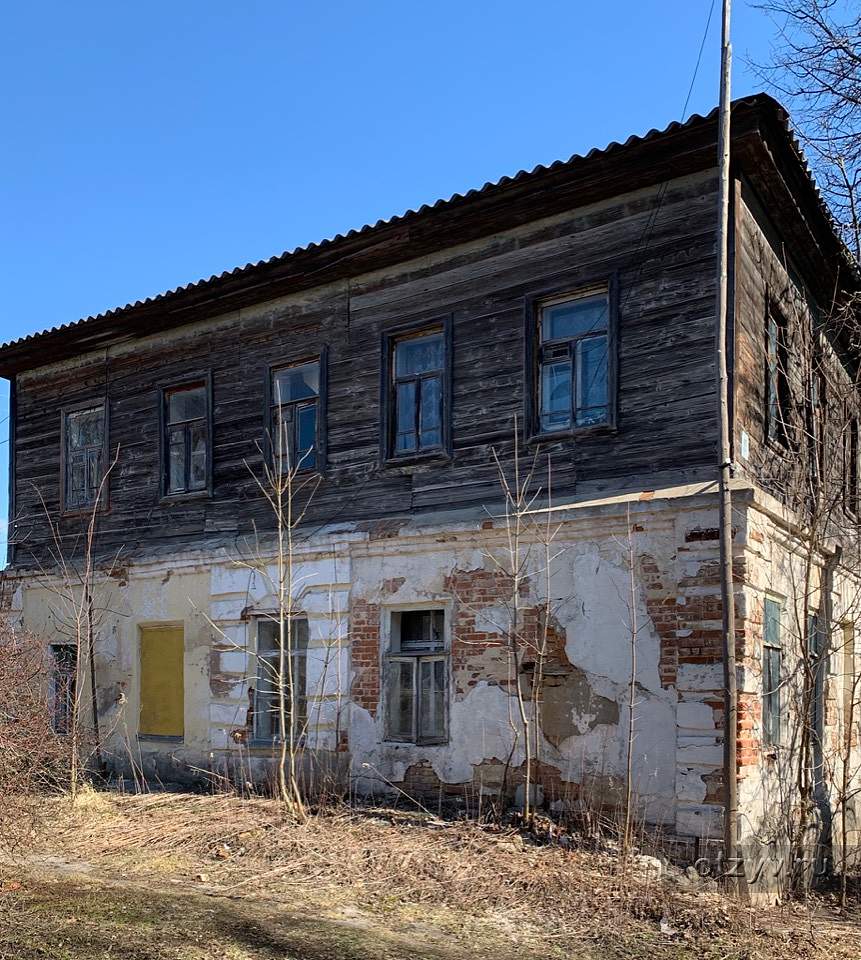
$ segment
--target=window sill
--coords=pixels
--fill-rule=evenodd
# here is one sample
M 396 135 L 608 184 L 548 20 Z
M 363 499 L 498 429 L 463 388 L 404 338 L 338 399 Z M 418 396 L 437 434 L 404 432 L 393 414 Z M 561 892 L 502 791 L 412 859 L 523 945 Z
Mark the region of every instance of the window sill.
M 433 462 L 446 463 L 451 462 L 453 458 L 450 452 L 442 448 L 436 448 L 434 449 L 413 454 L 406 454 L 402 456 L 390 456 L 383 460 L 383 467 L 402 467 L 419 466 L 428 463 L 435 463 Z
M 159 502 L 159 506 L 169 506 L 173 504 L 194 501 L 206 500 L 212 498 L 212 492 L 208 489 L 186 492 L 170 494 L 166 494 L 160 497 Z
M 451 742 L 447 739 L 439 739 L 401 740 L 388 737 L 383 740 L 383 743 L 393 746 L 416 746 L 420 747 L 439 746 L 446 746 Z
M 60 513 L 60 519 L 77 519 L 85 517 L 92 517 L 94 510 L 98 514 L 106 514 L 110 512 L 109 506 L 98 506 L 94 503 L 87 506 L 71 508 L 63 508 Z
M 175 736 L 138 733 L 137 736 L 137 741 L 145 742 L 179 744 L 184 743 L 184 736 Z
M 596 435 L 605 435 L 610 436 L 618 434 L 619 430 L 618 426 L 607 423 L 581 426 L 558 431 L 533 433 L 528 438 L 528 443 L 545 443 Z

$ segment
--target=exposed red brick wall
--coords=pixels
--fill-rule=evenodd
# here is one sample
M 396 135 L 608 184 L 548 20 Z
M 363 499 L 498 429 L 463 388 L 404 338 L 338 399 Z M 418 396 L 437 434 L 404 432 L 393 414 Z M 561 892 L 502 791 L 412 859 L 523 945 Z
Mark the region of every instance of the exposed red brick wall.
M 351 694 L 353 701 L 375 716 L 380 701 L 380 605 L 357 599 L 352 601 L 350 612 L 350 652 L 353 675 Z

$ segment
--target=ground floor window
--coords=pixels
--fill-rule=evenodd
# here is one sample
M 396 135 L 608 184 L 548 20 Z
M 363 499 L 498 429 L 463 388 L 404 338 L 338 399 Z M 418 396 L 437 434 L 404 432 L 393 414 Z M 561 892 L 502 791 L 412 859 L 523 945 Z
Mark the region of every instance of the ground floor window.
M 302 734 L 307 720 L 307 675 L 308 621 L 304 618 L 293 618 L 284 624 L 285 647 L 283 659 L 281 649 L 281 623 L 276 617 L 257 620 L 257 677 L 253 707 L 253 737 L 258 740 L 280 740 L 282 733 L 282 704 L 283 708 L 283 731 L 288 737 L 292 729 L 294 737 Z
M 180 741 L 184 736 L 184 629 L 182 625 L 172 624 L 140 626 L 140 670 L 139 689 L 140 703 L 138 735 L 145 738 Z
M 772 598 L 766 598 L 764 608 L 764 627 L 762 661 L 763 693 L 762 714 L 763 736 L 765 744 L 776 745 L 780 744 L 781 720 L 781 662 L 782 658 L 781 635 L 781 604 Z
M 445 636 L 445 610 L 407 610 L 391 612 L 390 648 L 386 666 L 387 739 L 427 744 L 444 742 L 447 738 L 447 711 L 450 667 Z
M 51 649 L 53 664 L 51 679 L 52 721 L 54 732 L 63 735 L 69 734 L 73 730 L 76 693 L 77 689 L 77 647 L 72 644 L 52 644 Z

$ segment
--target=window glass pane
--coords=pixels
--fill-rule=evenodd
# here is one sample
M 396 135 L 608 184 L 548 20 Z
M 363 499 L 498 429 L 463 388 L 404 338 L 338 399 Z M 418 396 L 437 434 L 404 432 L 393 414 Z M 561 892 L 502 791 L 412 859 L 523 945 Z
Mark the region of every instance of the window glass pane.
M 416 413 L 415 407 L 416 401 L 416 381 L 408 381 L 397 385 L 396 402 L 396 431 L 395 452 L 401 452 L 415 450 L 416 446 L 415 421 Z
M 420 437 L 419 446 L 423 448 L 442 445 L 442 394 L 440 377 L 433 377 L 421 379 Z
M 67 464 L 68 477 L 67 498 L 69 505 L 79 505 L 87 501 L 85 482 L 86 474 L 86 458 L 82 455 L 75 455 Z
M 204 386 L 197 386 L 193 387 L 171 390 L 168 396 L 168 423 L 176 423 L 194 419 L 204 418 L 206 414 L 206 391 Z
M 583 425 L 606 422 L 608 413 L 607 401 L 608 391 L 608 349 L 606 337 L 590 337 L 579 342 L 577 346 L 578 366 L 578 385 L 579 401 L 577 413 L 577 424 Z
M 76 648 L 71 645 L 52 645 L 51 649 L 54 657 L 53 686 L 53 725 L 54 731 L 60 734 L 68 734 L 72 727 L 76 685 Z
M 419 660 L 419 739 L 445 739 L 445 716 L 446 680 L 445 659 Z
M 104 419 L 102 407 L 72 412 L 66 415 L 67 445 L 67 451 L 72 451 L 91 446 L 103 446 L 103 427 Z
M 567 359 L 544 364 L 541 370 L 541 429 L 547 431 L 556 430 L 570 426 L 571 394 L 571 364 Z
M 780 604 L 774 600 L 766 598 L 764 609 L 764 642 L 771 646 L 780 646 L 780 629 L 781 611 Z
M 272 398 L 272 404 L 286 403 L 318 396 L 319 392 L 320 367 L 318 361 L 314 361 L 276 371 L 273 375 Z
M 542 342 L 559 339 L 570 339 L 607 329 L 608 299 L 606 293 L 594 296 L 578 298 L 567 302 L 543 307 L 541 319 L 541 336 Z
M 290 437 L 294 416 L 294 406 L 274 407 L 272 413 L 273 421 L 272 450 L 273 456 L 276 460 L 280 457 L 282 470 L 286 472 L 291 461 L 290 452 Z
M 313 469 L 316 464 L 315 450 L 317 419 L 317 403 L 303 405 L 298 408 L 296 416 L 297 443 L 296 466 L 305 469 Z
M 188 428 L 190 433 L 190 452 L 189 489 L 196 490 L 205 488 L 207 480 L 207 426 L 205 420 L 193 424 Z
M 264 651 L 269 652 L 279 650 L 279 625 L 277 621 L 261 620 L 257 624 L 257 646 L 258 652 Z
M 443 337 L 441 333 L 407 339 L 397 342 L 395 348 L 395 377 L 409 376 L 442 369 L 443 363 Z
M 414 682 L 415 660 L 390 660 L 388 664 L 387 693 L 389 736 L 396 739 L 414 739 Z
M 393 615 L 399 618 L 399 649 L 403 652 L 413 652 L 443 650 L 445 645 L 444 630 L 444 610 L 417 610 L 415 611 L 402 611 Z
M 169 493 L 185 491 L 185 435 L 183 427 L 170 429 L 169 434 L 168 488 Z
M 272 738 L 277 734 L 279 727 L 279 720 L 277 706 L 277 661 L 270 658 L 258 657 L 258 673 L 254 704 L 255 717 L 254 728 L 255 736 L 264 739 Z

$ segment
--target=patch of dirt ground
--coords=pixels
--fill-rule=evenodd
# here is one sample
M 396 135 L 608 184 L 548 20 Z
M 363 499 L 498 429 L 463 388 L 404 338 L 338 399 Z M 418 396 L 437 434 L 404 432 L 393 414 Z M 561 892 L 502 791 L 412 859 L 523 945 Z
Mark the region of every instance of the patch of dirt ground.
M 658 881 L 620 876 L 612 856 L 536 842 L 514 830 L 393 810 L 336 809 L 310 816 L 304 824 L 291 823 L 275 801 L 186 794 L 126 795 L 86 791 L 73 807 L 65 797 L 46 802 L 44 838 L 0 868 L 0 958 L 6 960 L 127 958 L 131 960 L 253 960 L 276 957 L 285 960 L 502 960 L 576 957 L 580 960 L 637 960 L 644 957 L 716 960 L 856 960 L 861 954 L 861 925 L 822 900 L 767 908 L 742 906 L 714 893 L 683 891 Z

